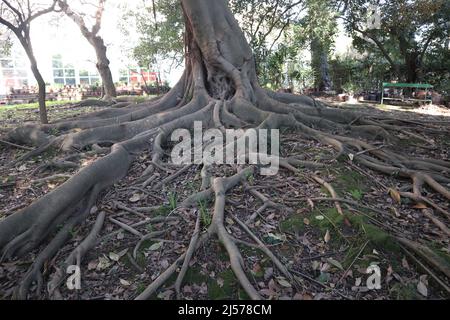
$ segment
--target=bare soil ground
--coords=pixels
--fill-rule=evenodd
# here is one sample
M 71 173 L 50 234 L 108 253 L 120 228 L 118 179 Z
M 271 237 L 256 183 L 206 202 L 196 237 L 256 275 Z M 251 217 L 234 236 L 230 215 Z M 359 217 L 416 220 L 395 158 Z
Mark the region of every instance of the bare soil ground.
M 304 155 L 304 160 L 322 164 L 320 168 L 304 168 L 304 174 L 293 175 L 281 169 L 277 176 L 267 177 L 255 174 L 249 178 L 248 186 L 238 187 L 229 194 L 226 210 L 242 221 L 258 211 L 257 218 L 248 226 L 298 278 L 302 286 L 295 289 L 262 253 L 251 245 L 252 241 L 231 217 L 226 219 L 226 228 L 240 243 L 246 265 L 250 271 L 249 277 L 263 298 L 270 299 L 293 299 L 306 300 L 339 299 L 447 299 L 450 295 L 444 288 L 450 281 L 429 267 L 423 268 L 419 258 L 403 247 L 389 234 L 399 229 L 407 237 L 426 244 L 450 264 L 450 250 L 449 237 L 423 214 L 424 209 L 397 195 L 402 181 L 360 168 L 349 159 L 343 161 L 331 160 L 333 152 L 331 148 L 302 138 L 292 131 L 281 132 L 283 156 Z M 70 291 L 63 285 L 61 293 L 65 299 L 133 299 L 174 262 L 186 249 L 192 236 L 198 210 L 204 227 L 210 223 L 213 202 L 201 203 L 198 209 L 179 210 L 177 205 L 200 187 L 201 179 L 194 165 L 177 179 L 160 188 L 156 183 L 143 187 L 139 177 L 151 161 L 151 154 L 142 153 L 132 167 L 127 177 L 102 194 L 92 211 L 104 211 L 107 217 L 97 247 L 89 252 L 82 264 L 82 290 Z M 19 157 L 26 151 L 0 144 L 0 220 L 45 194 L 63 182 L 78 169 L 61 170 L 41 167 L 55 154 L 43 154 L 11 169 L 5 169 L 4 165 Z M 231 270 L 228 257 L 215 239 L 206 244 L 192 260 L 182 288 L 183 297 L 187 299 L 244 299 L 248 296 L 240 287 Z M 434 107 L 433 115 L 369 105 L 335 104 L 339 108 L 362 108 L 374 113 L 387 113 L 412 121 L 416 119 L 437 121 L 436 126 L 448 129 L 450 125 L 450 111 Z M 435 140 L 436 149 L 423 148 L 423 143 L 402 136 L 400 147 L 405 154 L 450 160 L 450 136 L 428 137 Z M 0 264 L 0 299 L 9 299 L 18 283 L 32 262 L 32 258 Z M 53 260 L 47 262 L 43 277 L 48 277 L 54 270 L 91 230 L 96 218 L 93 213 L 88 221 L 73 231 L 73 238 Z M 2 132 L 27 121 L 35 121 L 38 117 L 35 111 L 27 110 L 12 114 L 0 112 L 0 125 Z M 338 213 L 326 190 L 307 177 L 312 171 L 333 185 L 341 199 L 346 200 L 340 204 L 350 218 L 348 222 Z M 52 121 L 101 109 L 66 106 L 50 109 L 49 115 Z M 378 265 L 381 271 L 381 290 L 369 290 L 365 284 L 369 276 L 366 272 L 369 265 Z M 175 299 L 174 278 L 157 291 L 154 299 Z M 268 208 L 261 210 L 262 203 L 250 190 L 256 190 L 273 201 L 293 210 Z M 429 197 L 448 212 L 450 205 L 442 196 L 430 192 Z M 157 232 L 157 236 L 148 241 L 139 241 L 143 235 Z M 81 159 L 82 168 L 101 155 Z M 218 176 L 231 168 L 223 166 L 214 174 Z M 449 220 L 436 213 L 446 226 L 450 228 Z M 164 171 L 156 173 L 162 178 L 169 174 Z M 444 286 L 436 281 L 435 275 L 439 276 Z M 45 299 L 45 294 L 34 298 Z

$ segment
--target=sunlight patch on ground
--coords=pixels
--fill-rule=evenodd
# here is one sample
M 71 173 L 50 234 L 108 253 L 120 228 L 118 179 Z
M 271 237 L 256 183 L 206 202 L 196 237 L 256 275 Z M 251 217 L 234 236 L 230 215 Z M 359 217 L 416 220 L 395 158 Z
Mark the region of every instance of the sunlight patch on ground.
M 450 117 L 450 109 L 446 108 L 442 106 L 434 105 L 423 105 L 418 107 L 410 106 L 403 106 L 387 105 L 383 105 L 373 104 L 375 105 L 370 105 L 375 107 L 378 109 L 385 111 L 403 111 L 429 115 L 435 116 L 439 116 Z

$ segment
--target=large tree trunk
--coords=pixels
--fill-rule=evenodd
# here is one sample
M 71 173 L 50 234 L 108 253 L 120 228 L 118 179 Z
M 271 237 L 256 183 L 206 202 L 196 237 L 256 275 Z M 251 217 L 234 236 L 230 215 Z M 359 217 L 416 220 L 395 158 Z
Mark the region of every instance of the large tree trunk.
M 94 48 L 96 53 L 97 61 L 96 66 L 102 80 L 103 89 L 104 95 L 103 99 L 108 100 L 117 96 L 115 85 L 113 79 L 109 65 L 110 65 L 110 61 L 107 57 L 107 49 L 102 38 L 98 36 L 94 36 L 89 39 L 89 41 Z
M 54 147 L 78 155 L 91 145 L 93 152 L 101 145 L 111 146 L 108 153 L 79 170 L 73 177 L 27 207 L 7 217 L 0 222 L 0 238 L 1 260 L 28 254 L 46 242 L 45 248 L 36 256 L 32 265 L 16 290 L 17 298 L 27 298 L 34 280 L 42 284 L 42 273 L 47 261 L 53 259 L 63 245 L 70 239 L 72 230 L 97 210 L 91 210 L 99 193 L 111 186 L 126 175 L 135 158 L 143 152 L 151 152 L 152 158 L 148 168 L 142 172 L 142 188 L 147 188 L 153 179 L 160 176 L 159 171 L 168 171 L 165 178 L 152 187 L 149 192 L 160 192 L 164 185 L 184 172 L 185 168 L 175 173 L 165 169 L 165 145 L 175 129 L 192 129 L 195 121 L 201 121 L 205 129 L 214 128 L 221 132 L 229 128 L 274 129 L 284 127 L 295 129 L 304 137 L 334 148 L 338 153 L 336 157 L 387 174 L 412 179 L 414 183 L 414 197 L 422 197 L 420 191 L 425 184 L 450 200 L 450 193 L 441 183 L 450 181 L 441 175 L 450 168 L 450 164 L 443 161 L 431 161 L 401 156 L 387 148 L 382 149 L 359 138 L 370 136 L 392 142 L 393 137 L 387 130 L 399 131 L 397 119 L 388 119 L 336 108 L 328 108 L 319 102 L 308 97 L 269 92 L 260 87 L 257 80 L 253 55 L 243 33 L 228 7 L 228 0 L 181 0 L 186 22 L 186 70 L 178 83 L 169 93 L 158 99 L 138 105 L 109 109 L 78 119 L 43 126 L 19 128 L 10 133 L 9 138 L 16 143 L 33 142 L 40 147 L 21 158 L 22 161 Z M 253 299 L 262 298 L 245 271 L 245 263 L 235 240 L 225 228 L 226 205 L 226 193 L 254 173 L 254 166 L 232 166 L 237 173 L 224 178 L 228 172 L 220 171 L 213 178 L 211 164 L 203 163 L 201 171 L 201 186 L 200 191 L 183 200 L 178 207 L 180 216 L 186 214 L 188 208 L 208 199 L 214 199 L 211 222 L 206 231 L 199 235 L 199 217 L 196 223 L 193 239 L 186 252 L 182 254 L 136 298 L 149 299 L 176 271 L 180 270 L 175 286 L 177 293 L 192 256 L 199 247 L 215 235 L 229 255 L 231 268 L 249 297 Z M 294 167 L 303 163 L 299 157 L 279 158 L 280 166 L 299 175 L 309 175 L 308 179 L 326 187 L 333 199 L 338 197 L 328 183 L 313 173 L 300 171 Z M 260 248 L 274 263 L 282 276 L 294 283 L 293 288 L 302 288 L 285 266 L 256 236 L 252 235 Z M 94 241 L 73 252 L 60 266 L 60 271 L 81 260 L 89 247 L 95 246 Z M 62 277 L 57 271 L 48 286 L 50 296 L 58 290 Z M 276 205 L 263 197 L 264 205 L 271 206 Z M 336 202 L 336 209 L 342 213 L 340 206 Z M 411 133 L 416 139 L 421 136 Z
M 250 47 L 229 8 L 226 1 L 215 1 L 213 6 L 209 0 L 181 0 L 185 14 L 187 34 L 186 41 L 188 49 L 188 65 L 192 68 L 195 84 L 203 86 L 210 96 L 217 99 L 230 99 L 234 96 L 254 100 L 254 90 L 257 85 L 254 58 Z M 199 73 L 198 78 L 195 73 Z
M 406 82 L 409 83 L 415 83 L 420 79 L 418 79 L 420 71 L 419 60 L 415 54 L 409 54 L 405 57 L 406 77 Z

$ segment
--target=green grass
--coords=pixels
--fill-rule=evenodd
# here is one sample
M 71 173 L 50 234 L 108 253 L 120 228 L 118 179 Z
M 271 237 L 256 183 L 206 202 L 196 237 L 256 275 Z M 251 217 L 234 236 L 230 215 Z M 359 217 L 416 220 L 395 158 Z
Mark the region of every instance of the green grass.
M 339 172 L 336 182 L 333 182 L 333 186 L 335 186 L 337 190 L 346 191 L 352 193 L 352 191 L 358 190 L 361 195 L 365 192 L 369 190 L 369 186 L 367 184 L 367 178 L 355 171 L 344 168 L 343 170 Z
M 169 192 L 168 197 L 169 202 L 169 206 L 172 211 L 176 209 L 177 207 L 177 196 L 176 192 Z
M 117 97 L 118 99 L 123 98 L 128 98 L 126 99 L 132 98 L 136 104 L 145 102 L 156 97 L 157 97 L 157 95 L 141 96 L 132 96 L 122 95 Z
M 12 111 L 19 110 L 34 109 L 38 109 L 40 105 L 36 102 L 36 103 L 19 104 L 11 105 L 4 105 L 0 106 L 0 111 Z M 46 101 L 46 104 L 47 108 L 52 107 L 68 104 L 72 103 L 76 103 L 80 101 L 72 101 L 66 100 L 68 101 L 63 100 L 65 101 Z
M 293 214 L 293 215 L 289 217 L 285 220 L 280 222 L 280 228 L 281 232 L 301 233 L 305 230 L 304 218 L 306 217 L 298 214 Z

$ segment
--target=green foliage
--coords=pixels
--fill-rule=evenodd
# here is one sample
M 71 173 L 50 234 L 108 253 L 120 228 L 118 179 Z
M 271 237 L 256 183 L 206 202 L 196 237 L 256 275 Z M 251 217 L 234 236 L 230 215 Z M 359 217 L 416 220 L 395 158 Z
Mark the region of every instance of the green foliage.
M 281 68 L 287 57 L 287 49 L 285 44 L 286 37 L 292 37 L 288 32 L 292 22 L 296 21 L 302 10 L 302 2 L 294 0 L 254 0 L 250 1 L 238 0 L 230 0 L 229 6 L 238 19 L 241 27 L 253 51 L 259 75 L 272 74 L 271 78 L 262 77 L 261 81 L 264 85 L 269 83 L 276 88 L 281 86 L 282 78 Z M 154 65 L 159 59 L 172 59 L 173 63 L 181 66 L 184 56 L 184 45 L 183 41 L 184 29 L 184 22 L 181 7 L 178 0 L 144 0 L 134 11 L 125 7 L 121 25 L 122 32 L 127 35 L 128 25 L 134 25 L 139 35 L 139 43 L 133 50 L 132 56 L 142 66 Z
M 410 1 L 402 0 L 389 1 L 361 0 L 348 0 L 341 9 L 346 29 L 353 37 L 353 45 L 361 52 L 375 53 L 384 59 L 385 63 L 389 64 L 391 74 L 381 80 L 392 80 L 396 78 L 402 81 L 416 82 L 420 80 L 432 82 L 433 78 L 426 73 L 433 69 L 428 67 L 436 62 L 445 64 L 439 68 L 441 74 L 448 78 L 450 70 L 448 60 L 441 60 L 448 52 L 448 46 L 450 11 L 450 3 L 445 0 L 414 0 Z M 371 27 L 367 24 L 372 5 L 376 8 L 381 20 L 381 26 Z
M 2 111 L 6 111 L 28 109 L 38 109 L 40 105 L 36 102 L 36 103 L 17 104 L 11 105 L 4 105 L 0 106 L 0 112 Z M 52 107 L 56 107 L 72 103 L 76 103 L 80 101 L 72 101 L 66 100 L 68 101 L 46 101 L 46 105 L 48 108 Z
M 13 43 L 10 37 L 10 33 L 9 31 L 1 30 L 0 28 L 0 55 L 4 56 L 8 56 L 10 55 L 13 44 Z
M 365 53 L 364 56 L 352 53 L 342 56 L 338 56 L 330 61 L 330 70 L 331 76 L 335 89 L 348 93 L 356 93 L 365 90 L 378 90 L 380 86 L 380 81 L 391 79 L 390 65 L 376 52 Z
M 155 211 L 155 215 L 160 216 L 166 216 L 170 214 L 173 210 L 170 206 L 164 205 L 162 206 L 161 206 Z
M 304 217 L 301 215 L 296 214 L 291 216 L 285 220 L 280 222 L 280 231 L 282 232 L 301 233 L 305 230 Z
M 352 189 L 354 190 L 350 190 L 350 192 L 353 198 L 357 200 L 361 200 L 363 196 L 363 192 L 361 190 L 357 189 Z
M 231 0 L 230 5 L 231 9 L 236 16 L 253 52 L 257 68 L 257 72 L 260 77 L 260 83 L 271 88 L 277 88 L 281 87 L 283 79 L 283 65 L 289 58 L 294 59 L 293 51 L 297 52 L 298 46 L 295 42 L 292 32 L 292 27 L 299 17 L 304 8 L 303 2 L 294 0 L 254 0 L 250 1 L 238 0 Z
M 125 9 L 121 28 L 123 33 L 127 36 L 127 25 L 134 24 L 139 35 L 139 44 L 133 49 L 133 56 L 141 66 L 149 66 L 155 64 L 158 59 L 172 58 L 175 63 L 181 64 L 183 61 L 183 52 L 184 46 L 183 41 L 184 23 L 180 1 L 176 0 L 143 0 L 136 10 Z

